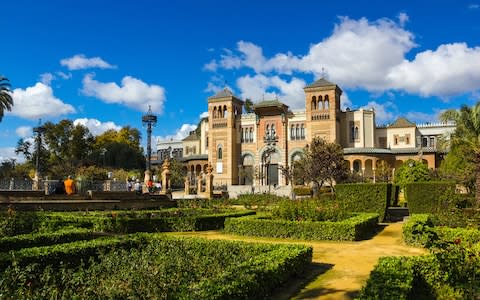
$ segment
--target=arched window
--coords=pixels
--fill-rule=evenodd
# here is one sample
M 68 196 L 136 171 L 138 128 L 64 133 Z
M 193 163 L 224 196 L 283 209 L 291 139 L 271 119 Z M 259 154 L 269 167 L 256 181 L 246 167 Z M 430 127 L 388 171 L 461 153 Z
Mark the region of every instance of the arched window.
M 318 99 L 318 106 L 317 104 L 318 110 L 324 109 L 323 104 L 322 96 L 319 96 Z
M 324 109 L 327 110 L 329 109 L 329 96 L 327 95 L 325 95 L 324 105 Z
M 359 131 L 358 126 L 355 126 L 354 132 L 354 136 L 355 140 L 358 140 L 359 138 Z
M 225 118 L 227 117 L 227 108 L 225 105 L 223 109 L 223 113 L 222 117 Z
M 304 123 L 303 125 L 302 123 L 301 128 L 300 136 L 302 140 L 305 139 L 305 132 Z
M 316 110 L 316 97 L 314 96 L 312 97 L 311 106 L 311 110 Z
M 218 160 L 222 160 L 223 158 L 223 154 L 222 147 L 220 144 L 217 149 L 217 158 Z
M 249 133 L 249 142 L 251 142 L 252 144 L 253 140 L 253 128 L 250 128 Z
M 243 143 L 245 139 L 244 136 L 245 132 L 244 128 L 241 128 L 241 143 Z
M 267 138 L 270 137 L 270 126 L 268 125 L 266 126 L 266 130 L 265 134 Z
M 275 138 L 276 134 L 275 130 L 275 126 L 273 123 L 271 126 L 271 133 L 270 133 L 272 138 Z
M 298 123 L 296 126 L 296 133 L 295 136 L 296 134 L 296 139 L 300 139 L 300 131 Z
M 292 140 L 296 139 L 295 138 L 295 126 L 293 125 L 291 125 L 290 138 Z
M 351 127 L 351 131 L 350 135 L 351 139 L 351 142 L 355 141 L 355 126 L 352 125 Z
M 213 109 L 213 113 L 212 114 L 213 118 L 216 118 L 217 117 L 216 113 L 217 115 L 217 109 L 215 106 Z

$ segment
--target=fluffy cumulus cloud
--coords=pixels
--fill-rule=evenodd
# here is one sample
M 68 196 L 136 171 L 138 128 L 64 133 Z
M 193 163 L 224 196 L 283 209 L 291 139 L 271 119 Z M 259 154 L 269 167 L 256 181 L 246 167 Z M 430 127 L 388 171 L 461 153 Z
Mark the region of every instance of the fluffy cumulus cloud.
M 24 157 L 20 156 L 15 153 L 15 147 L 0 147 L 0 162 L 6 161 L 9 160 L 14 159 L 19 163 L 24 162 Z
M 213 60 L 204 66 L 205 70 L 217 71 L 221 69 L 231 70 L 244 68 L 252 70 L 254 74 L 245 75 L 237 80 L 242 93 L 259 96 L 265 94 L 269 84 L 276 75 L 289 75 L 295 78 L 295 73 L 312 74 L 317 78 L 326 75 L 329 80 L 337 83 L 345 88 L 360 88 L 376 93 L 392 91 L 400 91 L 427 96 L 446 97 L 480 91 L 480 47 L 470 47 L 464 43 L 442 44 L 437 49 L 418 52 L 413 59 L 406 58 L 416 47 L 414 34 L 405 28 L 410 18 L 406 13 L 400 13 L 397 21 L 385 18 L 372 21 L 365 18 L 356 20 L 341 16 L 331 35 L 320 41 L 312 44 L 304 55 L 296 55 L 289 52 L 275 54 L 271 57 L 266 57 L 263 53 L 261 46 L 245 41 L 238 41 L 235 51 L 226 50 L 217 60 Z M 252 82 L 250 88 L 245 86 L 245 82 Z
M 474 91 L 480 89 L 480 47 L 470 48 L 464 43 L 443 44 L 433 51 L 429 50 L 420 53 L 411 61 L 405 60 L 390 71 L 387 77 L 390 82 L 390 86 L 395 89 L 401 89 L 411 93 L 419 93 L 423 96 L 450 96 L 455 95 L 469 91 Z
M 117 130 L 117 131 L 121 129 L 121 126 L 116 125 L 114 122 L 102 122 L 96 119 L 81 118 L 79 119 L 74 120 L 74 125 L 80 124 L 88 128 L 90 132 L 94 135 L 99 135 L 110 129 Z
M 202 112 L 199 117 L 201 119 L 207 117 L 208 117 L 208 111 L 204 112 Z
M 34 86 L 24 89 L 18 88 L 13 91 L 13 99 L 15 104 L 12 109 L 11 114 L 22 118 L 31 119 L 35 119 L 49 117 L 54 117 L 72 113 L 76 112 L 75 111 L 74 107 L 69 104 L 64 103 L 62 100 L 54 96 L 52 88 L 44 83 L 38 82 Z
M 60 62 L 61 65 L 66 67 L 70 70 L 77 70 L 93 68 L 108 69 L 116 68 L 116 66 L 110 64 L 99 57 L 93 57 L 89 58 L 82 54 L 77 54 L 72 57 L 63 59 Z
M 18 137 L 19 136 L 21 138 L 27 138 L 32 136 L 32 127 L 28 126 L 19 126 L 15 131 Z
M 180 128 L 176 130 L 175 134 L 163 136 L 159 136 L 155 138 L 157 139 L 155 140 L 160 141 L 179 140 L 183 139 L 189 135 L 191 131 L 195 130 L 197 127 L 197 125 L 191 124 L 183 124 Z
M 146 112 L 150 106 L 153 112 L 162 114 L 165 100 L 165 89 L 158 85 L 152 84 L 150 85 L 140 80 L 130 76 L 125 76 L 122 80 L 120 85 L 114 82 L 109 82 L 105 83 L 95 80 L 93 74 L 86 74 L 83 80 L 83 87 L 82 91 L 85 95 L 95 97 L 107 103 L 115 103 L 127 106 L 133 109 Z
M 263 100 L 263 99 L 268 100 L 279 98 L 279 100 L 290 106 L 293 109 L 304 107 L 305 103 L 305 98 L 303 88 L 305 86 L 305 82 L 301 79 L 293 77 L 290 81 L 285 80 L 278 76 L 267 76 L 262 74 L 258 74 L 254 76 L 248 75 L 238 78 L 237 85 L 240 90 L 241 96 L 244 100 L 248 98 L 255 102 Z

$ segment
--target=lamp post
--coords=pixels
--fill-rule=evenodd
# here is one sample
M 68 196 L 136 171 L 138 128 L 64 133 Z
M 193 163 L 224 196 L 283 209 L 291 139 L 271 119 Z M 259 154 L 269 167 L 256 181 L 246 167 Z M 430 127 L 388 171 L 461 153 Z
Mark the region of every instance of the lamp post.
M 40 167 L 39 165 L 40 163 L 39 159 L 41 150 L 42 136 L 42 135 L 45 130 L 45 129 L 41 124 L 41 120 L 39 120 L 39 124 L 38 126 L 33 128 L 33 131 L 36 135 L 35 144 L 36 142 L 36 149 L 35 168 L 35 172 L 33 184 L 33 190 L 39 190 Z
M 145 174 L 146 175 L 145 180 L 149 180 L 150 179 L 151 169 L 151 139 L 152 127 L 156 125 L 157 121 L 157 116 L 153 115 L 151 108 L 151 106 L 149 106 L 148 112 L 144 115 L 142 117 L 142 124 L 147 127 L 147 166 Z M 148 174 L 148 179 L 147 176 L 147 172 Z

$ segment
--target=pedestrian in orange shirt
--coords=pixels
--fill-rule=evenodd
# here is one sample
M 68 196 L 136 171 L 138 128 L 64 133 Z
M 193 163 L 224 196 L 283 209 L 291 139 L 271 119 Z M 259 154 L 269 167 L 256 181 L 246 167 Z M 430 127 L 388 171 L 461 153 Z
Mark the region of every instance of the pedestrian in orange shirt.
M 71 176 L 67 176 L 69 177 L 64 181 L 65 191 L 67 195 L 71 195 L 75 193 L 76 188 L 75 187 L 75 183 Z

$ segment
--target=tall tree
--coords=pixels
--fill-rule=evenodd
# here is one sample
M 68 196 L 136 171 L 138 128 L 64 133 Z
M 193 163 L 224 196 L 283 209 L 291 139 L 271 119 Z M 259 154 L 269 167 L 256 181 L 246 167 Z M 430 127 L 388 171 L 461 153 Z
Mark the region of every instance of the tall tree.
M 472 108 L 464 105 L 458 110 L 448 110 L 441 114 L 440 119 L 442 121 L 454 121 L 456 124 L 456 128 L 451 136 L 450 143 L 450 148 L 461 147 L 468 147 L 473 154 L 473 162 L 475 166 L 475 195 L 477 208 L 480 207 L 480 102 L 477 102 Z
M 343 149 L 338 143 L 329 143 L 320 138 L 315 138 L 306 150 L 305 155 L 300 161 L 299 166 L 304 172 L 304 177 L 306 180 L 314 183 L 318 190 L 327 182 L 334 192 L 334 184 L 338 181 L 346 177 L 348 173 L 348 167 L 343 155 Z
M 250 113 L 254 112 L 254 110 L 253 105 L 254 105 L 251 99 L 248 98 L 245 100 L 244 107 L 246 113 Z
M 2 76 L 0 76 L 0 123 L 2 120 L 4 115 L 4 111 L 6 110 L 11 111 L 11 109 L 14 103 L 13 104 L 13 99 L 11 93 L 11 85 L 8 79 Z

